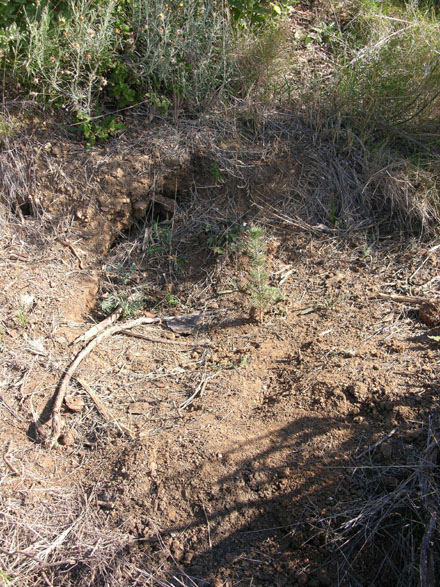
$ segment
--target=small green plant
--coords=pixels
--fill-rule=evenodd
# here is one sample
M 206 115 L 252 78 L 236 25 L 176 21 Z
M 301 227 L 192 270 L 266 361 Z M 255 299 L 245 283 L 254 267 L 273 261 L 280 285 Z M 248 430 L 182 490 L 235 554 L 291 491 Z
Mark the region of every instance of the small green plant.
M 131 264 L 127 269 L 123 264 L 119 263 L 115 266 L 107 266 L 106 271 L 108 278 L 112 281 L 117 283 L 121 283 L 126 285 L 133 281 L 136 275 L 137 267 L 135 263 L 131 263 Z
M 229 5 L 233 19 L 238 25 L 243 27 L 248 26 L 262 25 L 270 22 L 280 17 L 287 16 L 293 11 L 295 6 L 299 3 L 298 0 L 282 0 L 274 2 L 265 2 L 261 0 L 228 0 Z
M 26 310 L 23 308 L 19 308 L 16 313 L 15 316 L 17 324 L 24 329 L 27 325 L 27 317 Z
M 117 122 L 115 116 L 109 116 L 102 118 L 98 116 L 95 120 L 88 114 L 79 112 L 76 116 L 76 120 L 78 121 L 78 125 L 81 130 L 83 135 L 86 140 L 86 146 L 88 150 L 98 141 L 106 141 L 109 137 L 113 136 L 125 128 L 125 125 Z
M 172 307 L 176 307 L 180 305 L 181 303 L 179 299 L 171 293 L 168 293 L 165 299 L 166 299 L 166 302 Z
M 161 225 L 159 219 L 155 218 L 145 229 L 143 243 L 144 250 L 146 254 L 151 255 L 157 253 L 162 253 L 169 250 L 172 242 L 172 232 L 168 226 Z
M 247 230 L 247 226 L 238 225 L 236 224 L 224 225 L 214 228 L 211 224 L 207 223 L 205 226 L 205 231 L 207 238 L 208 245 L 215 254 L 224 255 L 229 250 L 235 250 L 239 246 L 241 235 L 242 237 L 243 232 Z
M 12 585 L 13 578 L 6 573 L 2 571 L 0 571 L 0 585 L 2 585 L 6 586 L 10 584 Z
M 104 297 L 100 304 L 101 309 L 105 314 L 110 314 L 118 309 L 122 309 L 122 317 L 125 318 L 133 316 L 145 305 L 146 299 L 140 292 L 134 295 L 126 295 L 118 293 L 111 293 Z
M 278 289 L 268 285 L 268 275 L 266 267 L 266 237 L 263 229 L 252 225 L 247 232 L 245 241 L 247 254 L 250 260 L 250 266 L 249 281 L 247 289 L 251 297 L 252 303 L 251 315 L 261 322 L 263 318 L 264 312 L 268 307 L 276 303 L 280 297 Z
M 220 168 L 217 162 L 212 162 L 212 163 L 210 167 L 210 172 L 214 181 L 215 186 L 216 185 L 222 184 L 224 183 L 224 179 Z

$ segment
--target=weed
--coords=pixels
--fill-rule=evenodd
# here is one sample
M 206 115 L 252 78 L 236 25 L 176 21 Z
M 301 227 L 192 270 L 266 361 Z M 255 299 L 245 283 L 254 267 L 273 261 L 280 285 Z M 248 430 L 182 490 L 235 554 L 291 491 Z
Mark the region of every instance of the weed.
M 180 305 L 181 303 L 179 299 L 171 293 L 168 293 L 165 299 L 168 304 L 172 307 L 176 307 Z
M 232 16 L 238 25 L 244 27 L 251 25 L 261 25 L 276 20 L 277 18 L 287 16 L 293 11 L 295 6 L 299 3 L 298 0 L 283 0 L 275 2 L 264 2 L 260 0 L 229 0 L 229 4 Z
M 210 167 L 210 172 L 212 176 L 215 185 L 218 185 L 224 183 L 224 179 L 218 163 L 214 162 L 213 162 Z
M 164 252 L 169 250 L 172 240 L 172 232 L 169 227 L 165 225 L 161 225 L 159 219 L 155 219 L 150 224 L 145 227 L 143 239 L 143 249 L 146 254 L 150 255 Z
M 205 226 L 205 232 L 207 236 L 207 243 L 212 252 L 219 255 L 225 255 L 228 250 L 237 250 L 240 246 L 241 238 L 243 234 L 248 228 L 245 226 L 235 224 L 227 225 L 223 225 L 219 227 L 214 227 L 208 223 Z
M 108 315 L 118 309 L 122 309 L 122 317 L 126 318 L 134 315 L 145 305 L 146 299 L 141 292 L 134 295 L 125 295 L 117 293 L 112 293 L 104 297 L 100 304 L 101 310 Z
M 27 326 L 28 322 L 27 309 L 24 307 L 19 307 L 15 314 L 15 318 L 16 322 L 21 328 L 25 328 Z
M 15 124 L 11 117 L 8 117 L 2 114 L 0 114 L 0 137 L 3 136 L 12 136 L 14 133 L 15 128 Z
M 249 282 L 247 290 L 251 297 L 252 303 L 252 308 L 251 312 L 260 323 L 263 318 L 264 311 L 270 306 L 277 302 L 280 296 L 278 289 L 268 285 L 268 275 L 266 267 L 266 239 L 264 230 L 261 227 L 251 226 L 246 235 L 246 251 L 250 260 L 250 265 Z
M 106 268 L 106 272 L 110 280 L 117 283 L 121 283 L 126 285 L 133 281 L 135 277 L 137 269 L 137 265 L 133 262 L 127 269 L 123 264 L 119 263 L 115 266 L 109 266 Z
M 233 49 L 234 37 L 225 12 L 218 8 L 215 0 L 204 2 L 197 0 L 188 0 L 184 2 L 171 2 L 163 0 L 142 0 L 132 4 L 130 16 L 135 31 L 134 42 L 134 50 L 127 55 L 127 62 L 134 73 L 148 100 L 161 100 L 161 106 L 164 107 L 164 96 L 173 101 L 175 106 L 196 109 L 223 89 L 228 87 L 237 74 Z
M 76 116 L 76 121 L 78 122 L 78 126 L 81 130 L 83 135 L 87 142 L 86 141 L 87 150 L 98 141 L 105 141 L 111 136 L 113 136 L 125 128 L 125 125 L 117 122 L 115 116 L 109 116 L 102 118 L 98 116 L 95 120 L 88 114 L 78 112 Z
M 91 0 L 71 1 L 67 5 L 66 16 L 56 17 L 49 5 L 45 6 L 36 16 L 35 20 L 28 19 L 26 25 L 26 43 L 15 64 L 15 74 L 31 89 L 31 94 L 38 99 L 73 112 L 78 116 L 91 116 L 93 110 L 99 96 L 104 93 L 109 80 L 105 77 L 117 60 L 117 54 L 122 41 L 115 31 L 115 3 L 111 0 L 97 4 Z

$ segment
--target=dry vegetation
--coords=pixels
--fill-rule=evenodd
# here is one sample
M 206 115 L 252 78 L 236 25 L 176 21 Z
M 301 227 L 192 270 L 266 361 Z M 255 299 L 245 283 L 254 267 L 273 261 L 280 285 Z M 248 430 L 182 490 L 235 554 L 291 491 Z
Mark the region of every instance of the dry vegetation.
M 91 116 L 91 104 L 110 104 L 104 85 L 84 98 L 89 78 L 73 92 L 63 69 L 57 82 L 49 55 L 39 63 L 43 95 L 55 101 L 54 88 L 69 89 L 67 112 L 51 111 L 36 103 L 35 84 L 25 80 L 18 52 L 2 97 L 0 174 L 0 585 L 139 585 L 231 587 L 237 585 L 391 585 L 435 587 L 439 580 L 439 336 L 440 321 L 438 159 L 436 13 L 414 4 L 384 9 L 362 3 L 299 5 L 289 17 L 286 3 L 279 3 L 287 19 L 255 35 L 246 27 L 258 14 L 228 13 L 243 37 L 240 52 L 229 30 L 221 80 L 199 63 L 199 76 L 182 79 L 181 93 L 176 93 L 176 71 L 166 70 L 157 53 L 156 87 L 142 69 L 141 83 L 149 98 L 110 119 L 125 128 L 105 127 Z M 218 25 L 209 40 L 197 27 L 196 13 L 184 7 L 203 58 L 203 43 L 213 43 L 212 64 L 219 65 L 215 35 L 225 32 L 222 12 L 202 13 Z M 400 60 L 410 53 L 418 84 L 416 96 L 408 100 L 405 67 L 390 76 L 396 49 Z M 118 71 L 126 99 L 137 87 L 128 73 L 101 64 L 100 77 Z M 124 42 L 140 47 L 151 41 L 143 28 L 139 39 L 130 28 Z M 391 89 L 406 99 L 387 110 L 382 99 Z M 59 22 L 69 36 L 83 26 L 79 12 L 73 24 Z M 72 136 L 72 112 L 86 137 Z M 111 36 L 108 59 L 122 49 Z M 112 13 L 112 31 L 119 30 L 121 13 Z M 188 39 L 182 39 L 170 58 L 178 57 Z M 134 50 L 126 63 L 139 72 Z M 27 87 L 31 98 L 24 99 L 15 83 Z M 99 41 L 85 29 L 93 51 Z M 425 30 L 425 49 L 414 49 Z M 168 34 L 179 34 L 170 16 Z M 27 62 L 36 57 L 29 44 Z M 425 78 L 415 65 L 425 63 Z

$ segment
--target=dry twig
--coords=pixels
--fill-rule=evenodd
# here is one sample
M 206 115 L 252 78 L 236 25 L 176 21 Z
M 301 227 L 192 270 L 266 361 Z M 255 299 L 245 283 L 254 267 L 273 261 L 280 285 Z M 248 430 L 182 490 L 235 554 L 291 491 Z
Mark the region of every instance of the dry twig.
M 84 270 L 84 266 L 82 258 L 80 256 L 73 245 L 69 242 L 59 237 L 58 236 L 58 241 L 64 246 L 68 247 L 72 252 L 79 262 L 79 266 L 81 270 Z
M 76 370 L 85 357 L 103 340 L 118 332 L 129 329 L 142 324 L 148 324 L 160 322 L 161 318 L 152 318 L 142 317 L 121 324 L 117 324 L 101 332 L 80 351 L 70 365 L 63 377 L 56 393 L 52 410 L 52 428 L 51 433 L 45 443 L 47 447 L 52 448 L 58 439 L 61 431 L 61 407 L 71 379 Z

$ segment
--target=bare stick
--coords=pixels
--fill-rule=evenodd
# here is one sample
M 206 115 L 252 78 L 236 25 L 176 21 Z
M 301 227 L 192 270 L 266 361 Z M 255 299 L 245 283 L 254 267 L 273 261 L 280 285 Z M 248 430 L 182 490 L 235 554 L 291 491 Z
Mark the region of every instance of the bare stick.
M 2 454 L 3 460 L 8 467 L 15 475 L 20 476 L 20 472 L 16 469 L 8 459 L 11 447 L 11 445 L 12 441 L 10 440 L 7 447 L 6 451 Z
M 379 293 L 372 297 L 375 298 L 379 298 L 401 303 L 405 303 L 409 304 L 414 305 L 422 304 L 430 301 L 428 298 L 412 296 L 391 295 Z
M 420 558 L 420 583 L 421 587 L 434 587 L 435 583 L 435 579 L 433 575 L 433 566 L 432 553 L 430 553 L 430 545 L 432 537 L 436 527 L 437 517 L 437 512 L 432 512 L 428 527 L 423 537 Z
M 218 375 L 217 373 L 215 374 L 207 377 L 202 380 L 202 381 L 197 387 L 193 394 L 179 406 L 180 409 L 184 409 L 188 407 L 198 395 L 202 396 L 205 390 L 207 383 Z
M 109 420 L 112 418 L 107 408 L 98 397 L 90 386 L 83 380 L 76 376 L 75 379 L 84 389 L 89 395 L 93 402 L 94 402 L 97 409 L 100 414 L 104 419 Z
M 152 337 L 139 333 L 127 331 L 122 331 L 119 333 L 127 336 L 145 340 L 150 342 L 167 344 L 176 345 L 193 346 L 191 347 L 198 346 L 202 346 L 201 344 L 189 343 L 185 341 L 177 340 L 170 340 L 156 337 Z
M 161 318 L 153 318 L 141 317 L 141 318 L 118 324 L 101 332 L 82 349 L 77 355 L 65 373 L 56 392 L 52 413 L 52 430 L 50 435 L 45 443 L 47 447 L 52 448 L 58 439 L 61 429 L 61 407 L 71 379 L 75 371 L 86 356 L 103 340 L 120 331 L 129 329 L 142 324 L 148 324 L 160 322 Z
M 69 346 L 82 342 L 86 342 L 104 330 L 110 325 L 118 320 L 122 313 L 122 309 L 118 308 L 117 310 L 113 312 L 110 316 L 105 319 L 92 327 L 84 333 L 76 338 L 74 341 L 69 344 Z
M 390 438 L 397 432 L 398 428 L 394 428 L 385 436 L 372 445 L 371 445 L 356 457 L 356 458 L 360 458 L 369 453 L 373 451 L 384 442 Z
M 79 266 L 81 270 L 84 270 L 83 260 L 82 259 L 74 247 L 70 242 L 64 240 L 59 237 L 57 240 L 64 246 L 68 247 L 72 252 L 79 262 Z

